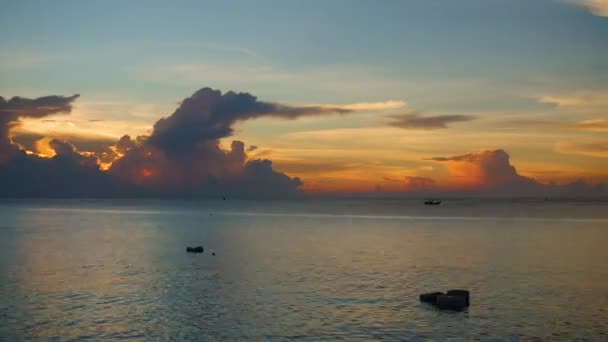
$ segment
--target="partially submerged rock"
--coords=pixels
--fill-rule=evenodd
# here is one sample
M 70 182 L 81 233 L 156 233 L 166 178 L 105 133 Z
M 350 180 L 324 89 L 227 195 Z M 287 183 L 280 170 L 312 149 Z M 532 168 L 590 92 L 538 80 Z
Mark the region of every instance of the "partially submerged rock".
M 463 297 L 465 301 L 465 305 L 468 307 L 470 304 L 469 296 L 470 297 L 469 291 L 460 289 L 453 289 L 447 291 L 447 295 L 454 296 L 458 296 Z
M 445 293 L 439 292 L 435 292 L 425 293 L 420 295 L 420 301 L 431 304 L 442 310 L 454 310 L 459 311 L 463 310 L 470 305 L 470 296 L 469 291 L 460 289 L 451 289 Z
M 432 304 L 436 304 L 437 296 L 445 294 L 442 292 L 432 292 L 430 293 L 425 293 L 420 295 L 420 301 Z
M 189 253 L 203 253 L 204 249 L 202 246 L 198 246 L 196 247 L 187 247 L 186 250 Z
M 449 295 L 441 295 L 437 297 L 436 305 L 439 309 L 461 311 L 467 307 L 465 298 L 461 296 Z

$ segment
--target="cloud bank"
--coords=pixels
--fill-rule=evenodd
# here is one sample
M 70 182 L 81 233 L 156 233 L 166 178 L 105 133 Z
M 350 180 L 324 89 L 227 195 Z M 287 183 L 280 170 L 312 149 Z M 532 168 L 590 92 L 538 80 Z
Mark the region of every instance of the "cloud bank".
M 295 106 L 263 101 L 248 93 L 223 92 L 209 88 L 203 88 L 181 102 L 173 113 L 157 121 L 149 135 L 134 137 L 126 135 L 109 145 L 109 141 L 68 141 L 64 138 L 32 136 L 22 137 L 17 142 L 11 135 L 11 130 L 19 125 L 22 118 L 45 118 L 60 113 L 70 113 L 73 101 L 78 97 L 48 96 L 35 99 L 13 98 L 9 100 L 0 97 L 0 197 L 166 197 L 189 198 L 226 196 L 244 198 L 287 197 L 301 194 L 302 181 L 274 169 L 272 162 L 266 159 L 251 159 L 246 153 L 256 151 L 256 146 L 247 147 L 244 142 L 234 140 L 228 150 L 220 148 L 220 139 L 230 137 L 237 122 L 264 117 L 271 117 L 292 120 L 304 116 L 343 115 L 362 110 L 381 110 L 401 105 L 401 103 L 338 105 Z M 447 186 L 432 178 L 409 176 L 402 180 L 401 191 L 413 193 L 446 192 L 452 193 L 509 196 L 599 195 L 606 194 L 605 185 L 592 186 L 582 180 L 565 185 L 547 185 L 520 174 L 510 162 L 510 156 L 503 150 L 490 150 L 448 157 L 435 157 L 427 159 L 444 165 L 454 183 Z M 428 129 L 442 128 L 448 123 L 473 119 L 465 116 L 426 116 L 411 113 L 399 118 L 409 126 Z M 563 146 L 566 152 L 580 153 L 583 149 L 597 155 L 605 156 L 605 146 L 572 146 Z M 596 127 L 598 122 L 584 123 Z
M 155 122 L 151 135 L 132 138 L 125 134 L 109 151 L 102 149 L 98 153 L 81 151 L 72 143 L 57 139 L 47 139 L 45 147 L 52 152 L 44 156 L 25 151 L 10 138 L 10 131 L 19 124 L 19 118 L 31 117 L 40 118 L 59 113 L 70 113 L 71 105 L 78 95 L 70 97 L 51 96 L 34 99 L 12 98 L 9 102 L 0 97 L 0 144 L 1 152 L 0 169 L 1 197 L 143 196 L 176 197 L 232 196 L 237 197 L 271 197 L 297 195 L 302 184 L 300 178 L 293 178 L 273 169 L 271 160 L 248 160 L 244 142 L 233 141 L 230 150 L 220 149 L 220 139 L 232 136 L 234 123 L 262 117 L 294 119 L 304 116 L 352 113 L 355 109 L 327 105 L 311 106 L 293 106 L 270 102 L 259 101 L 256 97 L 247 93 L 223 92 L 209 88 L 203 88 L 182 101 L 174 113 Z M 111 159 L 107 172 L 100 168 L 104 158 Z M 42 140 L 33 142 L 39 144 Z

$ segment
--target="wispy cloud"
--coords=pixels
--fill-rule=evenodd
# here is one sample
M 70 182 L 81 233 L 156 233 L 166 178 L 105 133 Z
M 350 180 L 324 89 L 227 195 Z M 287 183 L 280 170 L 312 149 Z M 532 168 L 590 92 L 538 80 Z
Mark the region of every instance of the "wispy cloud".
M 560 153 L 565 154 L 570 154 L 581 155 L 591 157 L 604 158 L 608 158 L 608 141 L 604 140 L 605 141 L 585 142 L 560 142 L 555 145 L 555 150 Z
M 601 132 L 605 132 L 608 131 L 608 120 L 604 119 L 593 119 L 591 120 L 585 120 L 574 124 L 574 127 L 579 129 L 593 131 Z
M 608 17 L 608 0 L 571 0 L 569 1 L 580 6 L 585 7 L 592 13 L 597 16 Z
M 343 105 L 321 105 L 324 106 L 334 107 L 338 106 L 341 108 L 355 112 L 381 111 L 386 110 L 394 109 L 398 109 L 406 106 L 407 102 L 399 100 L 387 100 L 389 101 L 371 102 L 362 102 Z
M 406 129 L 422 129 L 424 130 L 441 129 L 447 128 L 449 124 L 457 122 L 464 122 L 474 120 L 474 116 L 454 114 L 450 115 L 427 115 L 417 112 L 405 112 L 407 113 L 392 115 L 390 116 L 391 120 L 388 125 Z
M 606 114 L 608 111 L 608 90 L 585 90 L 568 93 L 542 95 L 536 99 L 541 103 L 549 104 L 555 106 L 561 110 L 587 114 Z

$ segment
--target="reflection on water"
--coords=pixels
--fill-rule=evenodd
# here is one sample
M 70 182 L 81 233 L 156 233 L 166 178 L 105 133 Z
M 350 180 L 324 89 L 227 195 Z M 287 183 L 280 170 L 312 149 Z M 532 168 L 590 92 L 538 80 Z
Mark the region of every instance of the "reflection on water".
M 218 202 L 98 201 L 74 201 L 0 202 L 0 340 L 94 338 L 249 340 L 302 338 L 312 340 L 476 337 L 483 339 L 516 336 L 570 340 L 574 338 L 607 339 L 608 326 L 608 249 L 608 216 L 605 203 L 448 202 L 438 208 L 426 208 L 415 201 L 333 201 L 284 203 L 233 201 Z M 465 313 L 439 312 L 418 302 L 417 294 L 431 290 L 445 290 L 454 286 L 472 290 L 472 307 Z M 203 244 L 206 249 L 203 255 L 185 254 L 185 246 Z

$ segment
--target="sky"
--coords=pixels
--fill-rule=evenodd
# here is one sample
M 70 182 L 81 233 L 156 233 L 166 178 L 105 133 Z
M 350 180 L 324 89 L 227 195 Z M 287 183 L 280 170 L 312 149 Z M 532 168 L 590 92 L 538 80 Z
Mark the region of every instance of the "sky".
M 548 193 L 601 193 L 608 174 L 608 0 L 526 0 L 278 1 L 96 1 L 1 1 L 0 28 L 0 148 L 0 196 L 181 195 L 195 196 L 231 192 L 251 195 L 277 188 L 276 195 L 299 193 L 395 193 L 496 191 L 510 195 Z

